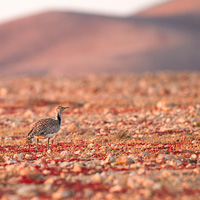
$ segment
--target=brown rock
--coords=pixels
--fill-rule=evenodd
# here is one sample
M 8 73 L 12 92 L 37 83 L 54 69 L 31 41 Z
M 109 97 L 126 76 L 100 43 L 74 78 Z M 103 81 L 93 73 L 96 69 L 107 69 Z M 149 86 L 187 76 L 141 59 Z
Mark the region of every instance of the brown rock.
M 55 192 L 52 194 L 52 198 L 55 199 L 65 199 L 73 195 L 73 192 L 69 189 L 61 188 L 59 189 Z
M 60 154 L 60 157 L 65 158 L 67 158 L 71 156 L 71 153 L 69 151 L 65 150 L 66 151 L 62 151 Z
M 116 158 L 110 154 L 109 154 L 105 160 L 104 162 L 107 163 L 112 163 L 116 161 Z
M 121 165 L 134 164 L 135 163 L 133 159 L 129 157 L 125 156 L 124 156 L 117 158 L 116 161 L 117 164 Z

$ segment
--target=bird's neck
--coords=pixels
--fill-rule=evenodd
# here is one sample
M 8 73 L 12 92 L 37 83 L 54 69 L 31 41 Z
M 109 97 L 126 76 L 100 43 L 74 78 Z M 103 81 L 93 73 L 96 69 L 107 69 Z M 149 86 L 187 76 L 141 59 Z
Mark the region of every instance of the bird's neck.
M 58 112 L 56 118 L 58 121 L 61 126 L 61 119 L 62 121 L 61 116 L 61 112 Z

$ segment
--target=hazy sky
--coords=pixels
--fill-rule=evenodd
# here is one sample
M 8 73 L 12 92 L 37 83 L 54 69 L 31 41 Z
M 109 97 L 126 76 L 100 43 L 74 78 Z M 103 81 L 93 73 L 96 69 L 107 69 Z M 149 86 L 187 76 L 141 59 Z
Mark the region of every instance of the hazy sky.
M 0 0 L 0 23 L 5 22 L 10 20 L 43 11 L 50 10 L 54 10 L 58 9 L 67 10 L 88 12 L 111 15 L 127 15 L 131 13 L 135 13 L 151 6 L 164 2 L 169 0 L 31 0 Z

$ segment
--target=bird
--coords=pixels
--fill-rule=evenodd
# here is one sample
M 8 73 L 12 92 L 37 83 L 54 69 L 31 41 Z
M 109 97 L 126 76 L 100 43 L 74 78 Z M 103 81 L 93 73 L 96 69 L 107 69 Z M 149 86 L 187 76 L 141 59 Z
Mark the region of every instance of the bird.
M 36 153 L 38 150 L 38 145 L 39 139 L 43 139 L 48 138 L 48 151 L 49 149 L 49 141 L 51 137 L 55 136 L 60 129 L 62 120 L 62 116 L 61 115 L 63 111 L 70 107 L 57 106 L 55 109 L 56 116 L 55 119 L 51 118 L 40 119 L 40 120 L 35 123 L 34 123 L 32 128 L 28 134 L 27 136 L 27 140 L 31 141 L 30 140 L 35 137 L 36 139 Z

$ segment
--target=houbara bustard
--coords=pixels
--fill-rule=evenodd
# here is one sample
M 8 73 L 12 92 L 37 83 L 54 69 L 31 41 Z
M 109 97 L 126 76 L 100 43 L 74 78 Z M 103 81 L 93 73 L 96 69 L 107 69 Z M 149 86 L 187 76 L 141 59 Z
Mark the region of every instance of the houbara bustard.
M 60 129 L 61 125 L 62 117 L 61 115 L 64 109 L 70 108 L 68 107 L 59 106 L 55 108 L 56 116 L 56 118 L 55 119 L 51 118 L 41 119 L 34 124 L 32 128 L 28 134 L 27 139 L 30 140 L 35 137 L 36 139 L 36 151 L 38 151 L 38 145 L 39 139 L 43 139 L 48 138 L 48 150 L 49 148 L 49 142 L 50 138 L 57 134 L 57 133 Z

